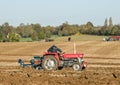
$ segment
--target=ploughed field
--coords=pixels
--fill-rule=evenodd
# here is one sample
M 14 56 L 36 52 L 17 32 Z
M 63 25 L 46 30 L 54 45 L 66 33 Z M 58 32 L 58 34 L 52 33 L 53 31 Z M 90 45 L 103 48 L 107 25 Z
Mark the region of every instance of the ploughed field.
M 12 42 L 6 43 L 0 43 L 0 85 L 120 85 L 120 42 L 118 41 L 104 42 L 106 41 L 76 41 L 76 52 L 79 53 L 84 53 L 84 60 L 87 61 L 88 65 L 86 69 L 87 70 L 79 71 L 73 71 L 72 68 L 65 68 L 61 70 L 54 71 L 50 71 L 36 70 L 29 67 L 27 67 L 23 68 L 18 65 L 17 60 L 18 58 L 22 58 L 26 63 L 35 55 L 41 55 L 45 52 L 46 52 L 49 47 L 54 44 L 55 45 L 62 49 L 65 53 L 73 53 L 73 41 L 69 42 L 65 41 L 61 41 L 47 42 L 42 41 L 38 42 L 21 42 L 15 43 L 17 42 L 10 43 Z

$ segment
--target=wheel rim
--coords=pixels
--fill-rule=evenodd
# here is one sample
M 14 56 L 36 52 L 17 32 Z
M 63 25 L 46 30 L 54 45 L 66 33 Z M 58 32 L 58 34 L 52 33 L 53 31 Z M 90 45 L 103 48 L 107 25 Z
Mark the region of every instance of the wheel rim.
M 79 70 L 80 69 L 80 65 L 76 64 L 74 64 L 73 67 L 74 70 Z
M 54 69 L 55 65 L 55 61 L 50 59 L 48 59 L 45 63 L 45 68 L 49 70 L 50 70 Z

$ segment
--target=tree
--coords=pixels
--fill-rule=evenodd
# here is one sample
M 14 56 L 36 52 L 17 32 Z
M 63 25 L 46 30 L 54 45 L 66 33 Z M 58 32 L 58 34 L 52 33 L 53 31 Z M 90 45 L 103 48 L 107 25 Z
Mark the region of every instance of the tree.
M 112 17 L 109 18 L 109 23 L 108 34 L 111 34 L 112 28 L 113 28 Z
M 27 25 L 21 24 L 23 25 L 18 26 L 16 32 L 17 30 L 17 33 L 21 35 L 23 38 L 27 38 L 31 37 L 34 31 L 31 25 Z
M 112 28 L 113 27 L 112 18 L 111 16 L 109 19 L 109 28 Z
M 108 26 L 108 21 L 106 17 L 104 24 L 104 28 L 107 28 Z
M 8 33 L 13 32 L 15 30 L 13 28 L 15 27 L 11 26 L 10 26 L 8 22 L 6 22 L 0 26 L 0 41 L 4 41 L 3 42 L 7 41 L 7 37 Z
M 100 31 L 101 35 L 108 35 L 108 21 L 106 17 L 104 24 L 104 25 L 101 29 Z
M 45 28 L 44 26 L 44 31 L 47 38 L 50 38 L 52 34 L 54 34 L 56 30 L 55 31 L 55 27 L 51 26 L 46 26 Z
M 34 31 L 31 37 L 33 41 L 39 40 L 38 39 L 38 34 L 35 32 Z
M 32 24 L 32 27 L 36 34 L 34 35 L 37 35 L 38 39 L 38 40 L 45 39 L 45 28 L 43 26 L 42 28 L 40 24 Z
M 58 35 L 63 36 L 67 36 L 76 34 L 78 30 L 78 26 L 76 25 L 70 25 L 66 22 L 67 23 L 64 23 L 56 29 L 58 29 Z
M 13 27 L 8 24 L 10 23 L 7 22 L 3 24 L 2 23 L 1 29 L 3 33 L 7 36 L 7 34 L 13 31 Z
M 86 27 L 87 28 L 93 28 L 94 26 L 91 22 L 87 22 Z
M 41 31 L 42 32 L 39 32 L 38 37 L 39 41 L 41 39 L 45 39 L 45 33 Z
M 117 34 L 119 30 L 118 26 L 114 26 L 111 31 L 112 36 L 113 35 L 116 35 Z
M 84 32 L 86 34 L 92 34 L 94 29 L 94 27 L 92 23 L 91 22 L 87 22 L 83 29 L 82 28 L 83 31 L 81 32 Z

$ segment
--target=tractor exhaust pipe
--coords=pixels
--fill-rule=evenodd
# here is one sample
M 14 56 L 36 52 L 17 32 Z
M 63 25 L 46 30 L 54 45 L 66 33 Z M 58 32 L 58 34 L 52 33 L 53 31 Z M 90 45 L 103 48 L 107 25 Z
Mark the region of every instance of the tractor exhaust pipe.
M 74 41 L 74 48 L 73 53 L 76 54 L 76 43 Z

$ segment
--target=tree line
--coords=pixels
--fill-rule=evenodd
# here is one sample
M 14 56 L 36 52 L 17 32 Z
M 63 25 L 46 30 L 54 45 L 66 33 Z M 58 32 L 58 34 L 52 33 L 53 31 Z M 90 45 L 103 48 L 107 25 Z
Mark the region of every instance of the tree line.
M 106 18 L 103 26 L 95 26 L 91 23 L 93 22 L 88 22 L 85 24 L 80 25 L 76 24 L 74 24 L 72 25 L 67 22 L 66 22 L 59 26 L 42 26 L 39 24 L 26 24 L 22 23 L 18 26 L 16 27 L 9 25 L 9 23 L 7 22 L 1 25 L 0 26 L 0 42 L 14 42 L 18 41 L 19 42 L 21 38 L 30 38 L 34 41 L 38 41 L 44 39 L 49 38 L 53 35 L 62 36 L 69 36 L 77 34 L 82 34 L 99 35 L 120 35 L 120 25 L 113 25 L 111 16 L 109 19 L 109 20 Z

